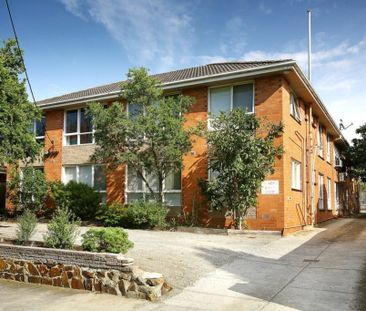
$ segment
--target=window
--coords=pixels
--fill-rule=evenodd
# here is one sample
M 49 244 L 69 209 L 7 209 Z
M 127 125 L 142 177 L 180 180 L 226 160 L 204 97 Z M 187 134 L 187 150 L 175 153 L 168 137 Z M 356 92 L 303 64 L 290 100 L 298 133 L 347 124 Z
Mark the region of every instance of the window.
M 328 178 L 328 187 L 327 191 L 328 189 L 327 198 L 327 206 L 328 210 L 332 210 L 332 183 L 330 178 Z
M 320 210 L 324 210 L 324 176 L 320 174 L 319 175 L 319 191 L 318 208 Z
M 334 183 L 335 189 L 335 196 L 336 210 L 339 211 L 340 209 L 340 187 L 339 183 Z
M 86 112 L 85 108 L 80 108 L 82 109 L 67 110 L 65 114 L 65 141 L 66 145 L 73 145 L 88 144 L 93 143 L 93 130 L 92 125 L 91 118 Z
M 299 161 L 293 160 L 292 161 L 292 181 L 291 185 L 292 189 L 301 190 L 301 164 Z
M 337 147 L 335 145 L 334 147 L 334 166 L 339 167 L 343 166 L 342 165 L 342 159 L 341 161 L 340 153 Z
M 290 97 L 290 111 L 291 115 L 298 121 L 301 121 L 300 108 L 299 100 L 293 92 L 291 92 Z
M 45 132 L 45 126 L 46 120 L 45 116 L 42 116 L 40 120 L 36 121 L 34 121 L 31 127 L 31 132 L 35 134 L 36 141 L 42 144 L 44 144 Z
M 128 111 L 128 114 L 129 118 L 134 119 L 138 118 L 138 116 L 142 115 L 144 110 L 143 106 L 140 104 L 128 103 L 127 107 Z
M 237 85 L 224 87 L 212 88 L 210 90 L 209 99 L 210 103 L 209 105 L 210 117 L 213 118 L 219 115 L 220 112 L 229 112 L 236 108 L 240 108 L 244 110 L 249 113 L 254 113 L 253 83 L 249 83 L 247 84 Z
M 129 166 L 127 169 L 127 180 L 126 185 L 127 203 L 129 203 L 138 200 L 144 199 L 146 200 L 153 199 L 153 196 L 141 176 L 139 176 L 135 170 Z M 168 175 L 163 182 L 163 201 L 169 206 L 174 206 L 178 207 L 181 206 L 181 171 Z M 158 193 L 158 178 L 151 174 L 144 172 L 143 175 L 154 192 Z
M 102 202 L 105 202 L 106 198 L 106 178 L 105 174 L 104 167 L 100 165 L 81 165 L 77 166 L 64 166 L 63 182 L 66 184 L 71 181 L 74 181 L 78 183 L 83 183 L 88 185 L 93 188 L 97 191 L 101 193 L 102 197 Z
M 330 164 L 331 154 L 331 136 L 328 134 L 327 133 L 326 140 L 326 154 L 327 162 L 329 162 Z
M 317 137 L 318 151 L 318 155 L 322 157 L 324 157 L 323 142 L 323 128 L 319 123 L 318 128 Z

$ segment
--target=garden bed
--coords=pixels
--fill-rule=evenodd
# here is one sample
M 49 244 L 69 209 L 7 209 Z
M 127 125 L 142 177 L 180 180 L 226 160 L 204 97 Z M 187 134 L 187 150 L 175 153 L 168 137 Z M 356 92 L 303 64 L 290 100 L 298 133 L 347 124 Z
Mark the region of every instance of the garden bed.
M 110 294 L 143 299 L 154 300 L 165 294 L 171 290 L 171 286 L 167 284 L 163 276 L 157 273 L 149 273 L 139 269 L 134 263 L 134 259 L 126 257 L 120 254 L 100 253 L 73 250 L 53 249 L 41 247 L 12 245 L 10 241 L 6 243 L 0 243 L 0 278 L 29 283 L 41 284 Z

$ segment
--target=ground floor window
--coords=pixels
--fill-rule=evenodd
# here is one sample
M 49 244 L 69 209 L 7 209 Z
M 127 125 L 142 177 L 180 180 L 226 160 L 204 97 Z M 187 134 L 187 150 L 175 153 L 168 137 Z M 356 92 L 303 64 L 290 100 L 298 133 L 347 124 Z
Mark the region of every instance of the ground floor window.
M 324 176 L 320 174 L 319 177 L 319 195 L 318 206 L 319 210 L 324 210 Z
M 150 200 L 154 199 L 154 195 L 151 192 L 141 176 L 137 173 L 135 169 L 128 167 L 126 177 L 127 175 L 126 186 L 126 202 L 130 203 L 137 200 Z M 169 174 L 163 182 L 163 200 L 168 206 L 177 207 L 181 207 L 181 171 Z M 150 187 L 154 192 L 154 193 L 158 193 L 158 177 L 143 171 L 143 176 L 146 180 Z
M 71 181 L 74 181 L 78 183 L 83 183 L 88 185 L 93 188 L 97 191 L 101 193 L 102 198 L 102 202 L 106 202 L 106 176 L 104 167 L 100 165 L 76 165 L 74 166 L 64 166 L 63 176 L 62 181 L 66 184 Z
M 328 189 L 327 198 L 327 206 L 328 210 L 332 210 L 332 183 L 330 178 L 328 178 L 328 184 L 327 191 Z

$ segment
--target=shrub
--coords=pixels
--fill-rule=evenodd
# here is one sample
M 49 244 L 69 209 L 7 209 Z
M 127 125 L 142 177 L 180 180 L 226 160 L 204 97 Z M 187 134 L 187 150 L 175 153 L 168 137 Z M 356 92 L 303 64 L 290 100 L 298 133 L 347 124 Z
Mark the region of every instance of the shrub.
M 45 210 L 45 205 L 48 193 L 48 185 L 44 173 L 40 170 L 33 167 L 25 167 L 21 172 L 14 170 L 11 174 L 11 179 L 8 183 L 7 187 L 9 192 L 9 198 L 12 203 L 17 211 L 21 211 L 29 209 L 37 213 L 43 213 Z
M 22 215 L 18 217 L 17 222 L 16 238 L 16 242 L 19 244 L 24 245 L 28 244 L 29 241 L 35 232 L 36 227 L 37 223 L 37 218 L 35 214 L 30 210 L 26 209 Z
M 104 226 L 111 227 L 127 227 L 128 223 L 126 215 L 127 207 L 120 203 L 114 202 L 115 203 L 107 204 L 103 204 L 96 214 L 96 220 L 100 221 Z
M 100 194 L 91 187 L 85 184 L 79 183 L 73 182 L 75 181 L 71 181 L 65 186 L 65 190 L 69 193 L 69 205 L 70 209 L 76 216 L 82 220 L 91 220 L 95 219 L 96 212 L 100 207 L 101 198 Z
M 53 201 L 56 208 L 69 208 L 70 206 L 70 197 L 71 195 L 69 190 L 68 190 L 66 185 L 60 181 L 51 181 L 50 183 L 49 181 L 50 193 L 50 197 Z
M 163 228 L 167 226 L 166 218 L 168 210 L 165 206 L 160 203 L 153 201 L 137 201 L 128 206 L 126 213 L 126 221 L 128 226 L 132 228 L 149 228 L 158 227 Z
M 84 250 L 89 251 L 98 252 L 121 253 L 126 253 L 134 244 L 128 238 L 128 233 L 121 228 L 109 228 L 105 228 L 91 229 L 82 235 L 82 246 Z
M 46 247 L 55 248 L 68 249 L 72 248 L 79 232 L 79 228 L 80 224 L 79 221 L 75 220 L 74 215 L 66 208 L 58 208 L 55 213 L 48 226 L 48 231 L 44 238 L 44 242 Z

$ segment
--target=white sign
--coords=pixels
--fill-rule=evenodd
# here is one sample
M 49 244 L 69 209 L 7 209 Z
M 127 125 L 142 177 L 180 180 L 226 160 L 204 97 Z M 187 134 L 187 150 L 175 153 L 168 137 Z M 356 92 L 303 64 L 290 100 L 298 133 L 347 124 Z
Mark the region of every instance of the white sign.
M 267 181 L 263 181 L 261 187 L 261 193 L 267 195 L 272 195 L 279 194 L 279 181 L 277 180 L 265 180 Z

